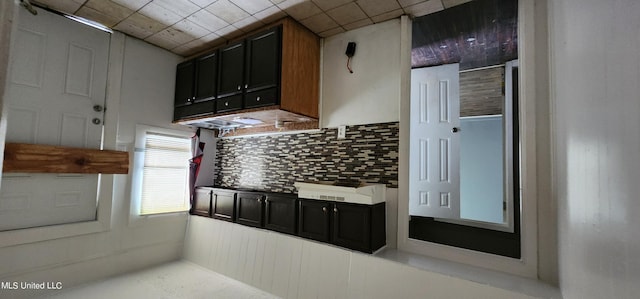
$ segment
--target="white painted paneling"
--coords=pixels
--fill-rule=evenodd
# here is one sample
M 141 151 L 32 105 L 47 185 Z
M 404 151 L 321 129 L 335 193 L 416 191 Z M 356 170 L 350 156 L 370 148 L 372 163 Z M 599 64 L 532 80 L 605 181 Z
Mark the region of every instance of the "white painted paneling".
M 637 131 L 640 127 L 640 39 L 640 2 L 631 0 L 591 1 L 559 0 L 549 2 L 552 117 L 555 147 L 553 148 L 554 192 L 558 199 L 559 253 L 560 284 L 564 298 L 637 298 L 640 293 L 640 260 L 640 207 L 638 199 L 640 192 L 640 135 Z
M 227 251 L 227 257 L 245 261 L 239 273 L 230 268 L 216 269 L 218 273 L 231 277 L 283 298 L 420 298 L 534 298 L 517 292 L 421 269 L 378 257 L 296 237 L 198 216 L 191 216 L 187 236 L 184 259 L 206 267 L 209 257 L 198 252 L 210 245 L 213 253 L 215 248 L 235 248 L 235 252 Z M 509 280 L 504 274 L 499 274 L 506 280 L 505 285 L 522 283 L 517 279 Z M 200 249 L 188 248 L 194 245 Z M 459 271 L 465 272 L 462 265 Z M 223 238 L 215 238 L 216 234 Z
M 389 21 L 357 29 L 325 38 L 322 50 L 323 54 L 322 73 L 321 127 L 326 128 L 336 126 L 391 122 L 399 121 L 400 73 L 400 21 L 396 19 Z M 353 73 L 349 73 L 346 67 L 347 58 L 345 51 L 348 42 L 356 42 L 356 52 L 351 61 Z

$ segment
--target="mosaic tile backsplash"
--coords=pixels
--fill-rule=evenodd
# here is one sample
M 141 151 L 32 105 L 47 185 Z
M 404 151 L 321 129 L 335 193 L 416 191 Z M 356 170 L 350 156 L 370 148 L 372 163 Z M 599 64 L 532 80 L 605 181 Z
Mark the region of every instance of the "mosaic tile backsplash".
M 382 183 L 392 188 L 398 188 L 398 164 L 399 122 L 378 124 L 351 126 L 347 127 L 345 139 L 337 139 L 337 129 L 322 129 L 320 132 L 236 138 L 224 138 L 218 140 L 215 167 L 216 174 L 214 183 L 216 187 L 231 188 L 247 188 L 271 192 L 296 193 L 294 181 L 319 181 L 356 180 L 369 183 Z

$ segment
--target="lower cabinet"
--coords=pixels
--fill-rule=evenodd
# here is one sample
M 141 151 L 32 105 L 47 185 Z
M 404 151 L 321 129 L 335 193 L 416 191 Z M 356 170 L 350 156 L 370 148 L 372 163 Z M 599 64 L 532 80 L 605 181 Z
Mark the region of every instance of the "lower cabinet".
M 265 195 L 260 193 L 250 192 L 237 192 L 236 195 L 236 222 L 242 224 L 250 226 L 259 227 L 263 227 L 264 207 Z
M 329 242 L 331 233 L 330 230 L 330 212 L 332 204 L 330 202 L 313 200 L 300 199 L 299 202 L 298 231 L 298 236 L 324 242 Z
M 386 244 L 385 215 L 385 202 L 374 205 L 368 205 L 300 199 L 299 204 L 298 235 L 306 238 L 334 244 L 343 247 L 368 253 L 372 253 Z
M 265 201 L 265 208 L 264 227 L 267 229 L 283 233 L 292 234 L 296 234 L 297 228 L 297 214 L 298 209 L 297 204 L 297 196 L 293 195 L 271 194 L 267 194 Z
M 211 213 L 212 189 L 204 187 L 199 187 L 195 189 L 193 205 L 192 204 L 191 214 L 203 216 L 210 217 Z
M 235 202 L 236 196 L 235 192 L 231 190 L 221 189 L 212 189 L 212 217 L 216 219 L 228 221 L 235 222 Z
M 196 188 L 191 214 L 209 217 L 222 220 L 298 236 L 343 247 L 368 253 L 372 253 L 386 244 L 385 203 L 369 205 L 307 199 L 299 199 L 296 195 L 247 191 L 240 191 L 207 187 Z

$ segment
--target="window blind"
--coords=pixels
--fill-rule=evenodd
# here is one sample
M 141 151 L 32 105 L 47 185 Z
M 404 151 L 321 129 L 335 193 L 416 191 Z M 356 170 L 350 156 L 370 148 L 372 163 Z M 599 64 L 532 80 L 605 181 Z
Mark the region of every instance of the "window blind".
M 144 160 L 140 212 L 141 215 L 185 211 L 189 209 L 189 196 L 188 183 L 189 161 L 191 157 L 191 138 L 172 136 L 147 132 L 145 139 Z

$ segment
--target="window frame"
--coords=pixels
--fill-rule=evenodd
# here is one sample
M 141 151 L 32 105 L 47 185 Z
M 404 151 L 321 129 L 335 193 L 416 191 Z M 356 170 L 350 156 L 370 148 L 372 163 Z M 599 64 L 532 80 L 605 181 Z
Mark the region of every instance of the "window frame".
M 189 207 L 183 211 L 164 212 L 160 213 L 140 214 L 140 209 L 142 202 L 142 188 L 144 165 L 144 152 L 147 133 L 152 133 L 178 137 L 191 138 L 195 132 L 191 131 L 184 131 L 151 126 L 138 124 L 136 128 L 133 153 L 131 177 L 131 195 L 130 218 L 130 223 L 134 224 L 140 220 L 150 218 L 167 216 L 168 215 L 175 215 L 188 214 L 189 210 Z
M 409 177 L 409 119 L 411 71 L 411 22 L 408 17 L 401 17 L 401 63 L 402 73 L 400 93 L 399 193 L 398 208 L 398 249 L 404 251 L 438 258 L 537 279 L 538 271 L 537 209 L 536 148 L 536 109 L 535 62 L 536 58 L 534 22 L 535 16 L 535 0 L 518 0 L 518 27 L 519 45 L 518 49 L 519 71 L 519 111 L 515 112 L 519 114 L 520 139 L 519 137 L 521 158 L 520 165 L 521 180 L 520 191 L 521 200 L 520 205 L 521 217 L 519 222 L 521 229 L 520 239 L 521 255 L 519 259 L 507 257 L 446 245 L 417 240 L 409 238 L 408 187 Z

